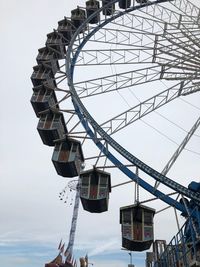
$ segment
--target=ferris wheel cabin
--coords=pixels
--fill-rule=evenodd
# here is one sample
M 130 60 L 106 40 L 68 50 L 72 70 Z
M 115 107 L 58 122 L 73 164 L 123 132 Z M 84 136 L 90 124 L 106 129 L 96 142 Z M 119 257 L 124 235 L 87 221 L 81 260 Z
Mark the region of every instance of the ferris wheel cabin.
M 122 235 L 122 247 L 126 248 L 127 250 L 134 251 L 143 251 L 149 249 L 154 240 L 153 227 L 153 219 L 155 212 L 155 210 L 145 206 L 139 205 L 135 204 L 137 205 L 132 205 L 120 208 L 120 220 Z
M 54 75 L 59 69 L 59 65 L 58 61 L 54 52 L 50 51 L 47 47 L 43 47 L 43 48 L 38 49 L 38 55 L 36 59 L 38 64 L 42 64 L 46 67 L 50 69 Z
M 79 175 L 84 161 L 84 158 L 82 150 L 81 143 L 75 139 L 67 138 L 66 141 L 56 143 L 55 146 L 52 158 L 53 163 L 58 174 L 64 177 L 74 177 Z
M 113 14 L 115 10 L 115 4 L 111 4 L 113 5 L 109 5 L 107 8 L 103 9 L 103 15 L 108 15 L 109 16 Z M 114 0 L 102 0 L 102 7 L 104 7 L 108 4 L 112 2 Z
M 93 0 L 88 0 L 90 1 L 86 1 L 86 9 L 87 19 L 90 16 L 100 8 L 100 6 L 99 1 Z M 95 24 L 99 22 L 100 20 L 100 15 L 99 13 L 88 22 L 91 24 Z
M 58 22 L 58 29 L 57 27 L 58 32 L 62 34 L 64 38 L 64 41 L 65 45 L 69 45 L 70 42 L 72 37 L 76 30 L 76 29 L 71 20 L 70 20 L 65 17 L 64 19 Z
M 81 173 L 80 177 L 81 181 L 80 193 L 80 197 L 84 210 L 88 211 L 92 213 L 99 213 L 104 212 L 108 210 L 109 194 L 111 191 L 111 183 L 110 174 L 108 173 L 94 168 L 94 169 L 86 171 Z
M 124 9 L 126 9 L 130 7 L 131 5 L 131 0 L 120 0 L 119 3 L 119 8 Z
M 55 54 L 57 59 L 63 59 L 65 57 L 66 51 L 64 43 L 63 37 L 55 31 L 48 34 L 47 33 L 47 37 L 46 46 L 47 46 L 49 50 L 53 51 Z
M 50 146 L 54 146 L 55 144 L 55 140 L 62 139 L 64 138 L 67 133 L 67 129 L 65 123 L 63 114 L 60 112 L 55 112 L 49 111 L 48 113 L 44 114 L 41 115 L 39 121 L 37 128 L 37 129 L 44 144 Z
M 56 95 L 54 91 L 54 87 L 52 85 L 46 86 L 48 85 L 40 85 L 33 88 L 33 94 L 31 98 L 31 103 L 35 112 L 37 117 L 40 117 L 40 114 L 41 112 L 49 110 L 51 108 L 59 108 Z
M 44 64 L 40 64 L 35 66 L 34 65 L 33 70 L 34 70 L 31 77 L 32 82 L 33 86 L 36 86 L 41 85 L 49 80 L 53 79 L 54 77 L 53 73 L 51 69 L 52 68 L 47 68 L 47 66 L 42 65 Z
M 71 20 L 76 29 L 78 29 L 82 24 L 84 22 L 86 18 L 86 14 L 85 10 L 82 9 L 78 7 L 77 8 L 71 11 Z

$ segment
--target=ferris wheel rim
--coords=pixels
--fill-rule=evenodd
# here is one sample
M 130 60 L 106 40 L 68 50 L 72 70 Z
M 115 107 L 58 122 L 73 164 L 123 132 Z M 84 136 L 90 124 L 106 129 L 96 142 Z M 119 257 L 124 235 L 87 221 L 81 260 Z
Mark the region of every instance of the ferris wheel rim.
M 72 101 L 76 112 L 78 114 L 79 118 L 87 133 L 92 129 L 86 130 L 88 126 L 88 121 L 92 127 L 95 131 L 97 133 L 110 145 L 118 152 L 120 152 L 115 148 L 120 146 L 122 148 L 120 144 L 119 145 L 113 138 L 111 142 L 110 135 L 109 137 L 105 131 L 99 126 L 87 110 L 83 104 L 75 90 L 73 82 L 74 68 L 75 67 L 77 58 L 81 50 L 87 42 L 89 40 L 90 34 L 87 35 L 80 44 L 77 50 L 71 59 L 70 55 L 75 52 L 73 50 L 73 45 L 77 37 L 81 31 L 86 26 L 90 19 L 90 18 L 86 19 L 76 32 L 71 41 L 68 47 L 66 58 L 66 71 L 68 80 L 68 84 L 71 94 Z M 102 27 L 107 24 L 111 21 L 118 17 L 119 17 L 128 12 L 134 11 L 134 10 L 142 8 L 148 5 L 152 5 L 167 2 L 172 2 L 169 0 L 158 0 L 156 1 L 150 2 L 130 8 L 111 17 L 105 20 L 102 24 L 97 26 L 92 32 L 94 34 Z M 192 199 L 200 205 L 199 201 L 200 193 L 195 193 L 189 190 L 185 187 L 177 183 L 175 183 L 171 188 L 177 191 L 177 185 L 181 186 L 180 194 L 187 196 Z M 174 183 L 173 181 L 155 170 L 146 164 L 139 160 L 142 165 L 146 165 L 148 170 L 147 174 L 152 175 L 152 171 L 157 173 L 157 177 L 161 175 L 163 179 L 167 179 L 170 184 Z M 123 148 L 124 152 L 122 156 L 126 158 L 124 155 L 130 155 L 138 160 L 138 159 L 129 152 Z M 119 0 L 110 1 L 110 5 L 119 2 Z M 92 138 L 94 142 L 98 142 L 93 134 Z M 113 147 L 113 141 L 117 144 Z M 139 165 L 138 167 L 144 171 Z M 101 12 L 103 8 L 98 11 Z M 170 188 L 169 184 L 166 185 Z M 83 123 L 84 119 L 86 121 Z M 100 148 L 103 150 L 103 147 Z M 162 180 L 161 184 L 162 183 L 164 184 Z M 154 179 L 156 178 L 152 176 Z M 142 178 L 137 177 L 140 179 Z M 129 161 L 132 162 L 134 161 Z M 180 205 L 179 208 L 180 210 Z

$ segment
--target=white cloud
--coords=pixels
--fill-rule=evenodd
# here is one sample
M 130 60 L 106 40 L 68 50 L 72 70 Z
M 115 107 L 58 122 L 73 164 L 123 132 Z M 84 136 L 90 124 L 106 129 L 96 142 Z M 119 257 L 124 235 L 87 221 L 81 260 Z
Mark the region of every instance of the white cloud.
M 99 254 L 101 254 L 108 250 L 110 251 L 116 248 L 116 245 L 118 245 L 118 240 L 114 239 L 116 240 L 110 240 L 108 239 L 107 241 L 102 244 L 98 244 L 94 249 L 88 252 L 88 255 L 91 256 L 95 256 Z

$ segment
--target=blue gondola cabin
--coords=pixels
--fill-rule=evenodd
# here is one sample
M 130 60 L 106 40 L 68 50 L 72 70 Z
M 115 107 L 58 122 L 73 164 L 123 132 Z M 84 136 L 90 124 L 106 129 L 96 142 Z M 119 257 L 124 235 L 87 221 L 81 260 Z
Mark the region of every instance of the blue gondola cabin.
M 48 111 L 50 112 L 41 115 L 39 121 L 37 128 L 37 129 L 44 144 L 50 146 L 54 146 L 56 140 L 63 139 L 67 133 L 67 130 L 63 114 L 60 112 L 56 112 Z
M 90 1 L 86 1 L 86 8 L 87 18 L 97 11 L 98 9 L 99 11 L 100 6 L 99 1 L 93 0 L 88 0 Z M 97 15 L 92 18 L 89 22 L 91 24 L 95 24 L 99 22 L 100 20 L 100 13 L 97 14 Z
M 104 212 L 108 210 L 109 194 L 111 191 L 111 183 L 110 174 L 108 173 L 94 168 L 94 169 L 86 171 L 81 173 L 80 177 L 81 181 L 80 192 L 80 196 L 82 204 L 84 210 L 88 211 L 92 213 L 99 213 Z
M 120 220 L 122 235 L 122 247 L 128 249 L 126 250 L 135 251 L 143 251 L 149 249 L 154 240 L 153 225 L 153 219 L 155 212 L 155 210 L 145 206 L 139 205 L 135 204 L 137 205 L 132 205 L 120 208 Z
M 71 138 L 67 138 L 65 141 L 56 143 L 55 146 L 52 158 L 53 163 L 58 174 L 64 177 L 72 177 L 79 176 L 84 160 L 81 144 L 80 142 L 76 140 Z
M 59 108 L 55 92 L 54 90 L 56 86 L 55 85 L 53 82 L 49 82 L 45 85 L 40 85 L 33 88 L 33 94 L 31 98 L 31 103 L 35 112 L 37 117 L 40 117 L 41 114 L 40 113 L 44 111 L 48 111 L 51 108 Z

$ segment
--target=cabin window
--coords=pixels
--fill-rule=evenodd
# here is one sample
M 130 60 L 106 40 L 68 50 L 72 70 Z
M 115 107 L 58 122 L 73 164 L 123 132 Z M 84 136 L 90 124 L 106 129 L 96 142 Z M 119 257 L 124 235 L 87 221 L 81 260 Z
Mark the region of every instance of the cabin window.
M 99 198 L 106 198 L 107 196 L 107 192 L 106 188 L 100 188 L 99 191 Z
M 132 221 L 131 214 L 130 210 L 126 210 L 128 211 L 123 211 L 123 223 L 126 223 L 131 224 Z
M 123 225 L 122 226 L 122 233 L 123 237 L 130 239 L 132 239 L 132 231 L 131 226 Z
M 150 240 L 154 239 L 153 238 L 153 228 L 151 227 L 144 227 L 144 239 L 145 241 Z
M 54 149 L 53 156 L 52 155 L 52 160 L 57 161 L 59 156 L 60 145 L 56 145 Z
M 107 187 L 107 183 L 108 179 L 107 176 L 101 175 L 100 176 L 100 187 Z
M 145 211 L 144 212 L 144 224 L 147 225 L 152 225 L 153 221 L 153 217 L 151 212 Z
M 59 115 L 55 115 L 54 118 L 54 122 L 59 122 L 60 118 L 60 116 Z
M 72 144 L 71 152 L 72 151 L 74 153 L 76 153 L 77 152 L 78 144 Z
M 39 122 L 39 128 L 43 128 L 43 126 L 45 122 L 46 117 L 45 116 L 41 116 Z
M 83 177 L 82 178 L 82 186 L 84 186 L 88 187 L 89 185 L 89 176 L 85 176 Z
M 81 188 L 81 196 L 87 198 L 88 198 L 88 187 L 86 188 Z

